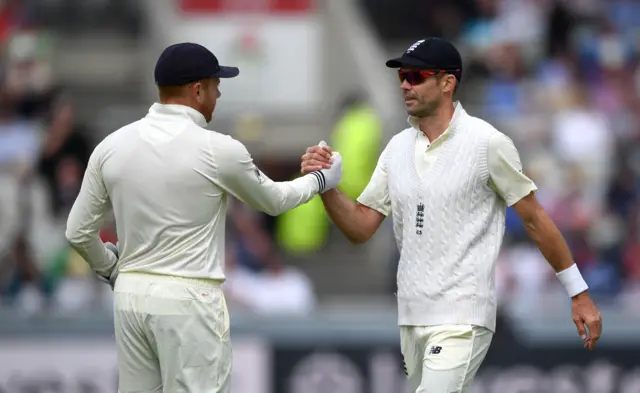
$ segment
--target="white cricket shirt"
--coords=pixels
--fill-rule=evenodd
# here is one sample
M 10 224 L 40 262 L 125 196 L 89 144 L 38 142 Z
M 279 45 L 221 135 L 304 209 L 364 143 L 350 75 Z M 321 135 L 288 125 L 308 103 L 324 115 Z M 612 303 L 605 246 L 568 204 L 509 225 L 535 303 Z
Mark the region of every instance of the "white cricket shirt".
M 537 189 L 534 183 L 524 174 L 517 150 L 510 139 L 487 123 L 466 113 L 460 104 L 456 102 L 456 109 L 449 128 L 431 144 L 420 130 L 416 119 L 409 118 L 410 127 L 393 137 L 383 152 L 369 184 L 358 199 L 360 203 L 387 215 L 393 213 L 395 237 L 401 254 L 398 272 L 398 290 L 399 324 L 405 325 L 473 324 L 494 330 L 496 308 L 494 271 L 504 232 L 505 209 Z
M 205 129 L 207 120 L 197 111 L 186 106 L 154 104 L 146 117 L 122 128 L 105 138 L 92 153 L 80 192 L 68 218 L 66 236 L 73 248 L 98 272 L 109 273 L 117 259 L 105 248 L 98 235 L 104 217 L 112 206 L 115 215 L 119 245 L 118 268 L 120 272 L 138 272 L 169 275 L 189 278 L 224 279 L 225 223 L 229 193 L 254 208 L 271 215 L 278 215 L 310 200 L 320 190 L 315 174 L 307 175 L 288 182 L 274 182 L 255 166 L 251 156 L 241 143 L 229 136 Z

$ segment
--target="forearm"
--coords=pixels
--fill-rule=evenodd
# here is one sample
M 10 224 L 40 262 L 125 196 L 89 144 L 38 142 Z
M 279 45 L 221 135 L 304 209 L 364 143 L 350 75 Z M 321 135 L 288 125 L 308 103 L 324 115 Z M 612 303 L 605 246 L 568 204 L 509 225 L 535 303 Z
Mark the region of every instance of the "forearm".
M 66 235 L 70 245 L 89 265 L 92 269 L 106 277 L 110 276 L 117 262 L 117 258 L 112 252 L 107 249 L 97 234 L 93 235 L 86 235 L 79 232 L 68 231 Z
M 97 210 L 92 213 L 88 213 L 88 209 L 87 198 L 81 193 L 76 202 L 72 208 L 68 218 L 65 235 L 70 245 L 89 265 L 94 270 L 107 277 L 110 275 L 117 262 L 117 258 L 112 252 L 108 250 L 99 237 L 99 228 L 101 227 L 102 219 L 96 219 L 94 214 Z
M 550 265 L 552 266 L 556 273 L 563 271 L 571 267 L 574 263 L 571 253 L 561 233 L 544 210 L 541 209 L 530 218 L 524 221 L 524 225 L 529 236 L 536 244 L 538 248 Z
M 343 193 L 337 189 L 333 189 L 321 195 L 326 211 L 333 222 L 353 244 L 358 244 L 366 242 L 373 234 L 378 227 L 380 223 L 370 223 L 371 219 L 367 217 L 366 207 L 352 200 Z
M 272 216 L 277 216 L 287 211 L 310 201 L 319 191 L 319 181 L 315 174 L 309 174 L 291 181 L 281 182 L 274 182 L 267 178 L 264 184 L 254 191 L 238 197 L 244 202 L 254 208 L 264 212 Z

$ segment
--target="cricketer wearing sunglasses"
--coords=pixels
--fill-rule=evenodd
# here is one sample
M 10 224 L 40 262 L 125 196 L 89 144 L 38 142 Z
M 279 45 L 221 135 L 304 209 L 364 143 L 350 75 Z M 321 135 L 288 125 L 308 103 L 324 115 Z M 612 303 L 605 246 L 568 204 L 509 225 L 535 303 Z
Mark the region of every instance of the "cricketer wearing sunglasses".
M 368 185 L 355 203 L 335 188 L 321 197 L 332 220 L 353 243 L 363 243 L 371 237 L 386 217 L 392 214 L 395 237 L 400 254 L 397 276 L 398 320 L 400 326 L 401 346 L 411 391 L 418 393 L 440 393 L 469 392 L 472 381 L 488 350 L 495 330 L 497 305 L 494 272 L 505 229 L 506 207 L 511 206 L 521 218 L 529 235 L 556 273 L 572 302 L 572 317 L 586 349 L 592 350 L 601 334 L 602 326 L 601 316 L 587 292 L 588 287 L 581 275 L 561 234 L 535 198 L 536 185 L 523 172 L 518 152 L 510 139 L 486 122 L 467 113 L 453 95 L 462 79 L 462 63 L 459 51 L 450 43 L 438 38 L 428 38 L 414 43 L 401 57 L 386 62 L 388 67 L 397 69 L 407 111 L 409 127 L 393 137 L 384 150 Z M 328 163 L 331 151 L 329 147 L 313 146 L 303 155 L 302 172 L 309 173 Z

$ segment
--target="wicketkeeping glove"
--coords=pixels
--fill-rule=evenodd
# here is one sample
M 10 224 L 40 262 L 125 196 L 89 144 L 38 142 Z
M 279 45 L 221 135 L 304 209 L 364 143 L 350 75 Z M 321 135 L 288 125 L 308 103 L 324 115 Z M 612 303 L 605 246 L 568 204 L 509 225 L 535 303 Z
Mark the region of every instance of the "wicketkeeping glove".
M 117 266 L 114 266 L 113 269 L 108 276 L 96 271 L 96 274 L 99 280 L 108 284 L 109 284 L 113 291 L 118 274 Z M 108 242 L 104 244 L 108 250 L 114 253 L 117 259 L 119 255 L 118 250 L 118 246 Z

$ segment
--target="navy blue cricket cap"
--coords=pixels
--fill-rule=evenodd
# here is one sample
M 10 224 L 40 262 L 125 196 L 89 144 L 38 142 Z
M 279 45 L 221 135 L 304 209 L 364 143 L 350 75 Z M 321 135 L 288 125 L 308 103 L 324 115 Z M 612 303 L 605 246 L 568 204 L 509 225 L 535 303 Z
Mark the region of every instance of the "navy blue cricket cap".
M 462 76 L 462 60 L 459 52 L 451 42 L 438 37 L 429 37 L 420 40 L 411 45 L 400 57 L 392 59 L 386 62 L 386 66 L 390 68 L 401 68 L 403 67 L 416 68 L 423 70 L 443 70 L 455 76 L 460 83 Z
M 214 54 L 202 45 L 191 43 L 179 43 L 167 47 L 160 56 L 155 67 L 155 81 L 158 86 L 181 86 L 201 80 L 215 77 L 220 78 L 232 78 L 239 75 L 239 68 L 233 67 L 221 66 L 218 60 Z

